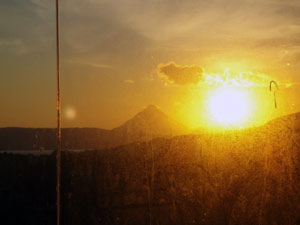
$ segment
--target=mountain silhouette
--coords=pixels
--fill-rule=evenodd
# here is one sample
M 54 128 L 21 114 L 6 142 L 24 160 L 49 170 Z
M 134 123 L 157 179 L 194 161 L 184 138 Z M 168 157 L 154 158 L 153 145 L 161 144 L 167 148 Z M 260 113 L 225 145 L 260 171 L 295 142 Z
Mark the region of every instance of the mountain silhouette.
M 122 125 L 111 130 L 95 128 L 62 128 L 62 149 L 102 149 L 115 147 L 131 143 L 148 141 L 160 137 L 171 137 L 188 133 L 188 130 L 182 125 L 170 118 L 154 105 L 150 105 Z M 26 128 L 10 127 L 8 128 L 0 128 L 0 150 L 43 150 L 50 149 L 52 150 L 56 148 L 56 128 Z M 269 122 L 262 126 L 250 129 L 246 132 L 253 132 L 257 134 L 269 137 L 282 133 L 286 134 L 292 132 L 300 133 L 300 112 L 277 118 Z M 198 133 L 202 133 L 203 129 L 199 129 Z
M 183 134 L 186 132 L 186 128 L 170 118 L 154 105 L 150 105 L 142 111 L 138 113 L 131 119 L 126 122 L 122 125 L 111 130 L 100 129 L 96 128 L 62 128 L 62 149 L 101 149 L 114 147 L 135 142 L 146 141 L 159 137 L 171 137 L 177 135 Z M 0 150 L 31 150 L 52 149 L 56 148 L 56 128 L 26 128 L 10 127 L 8 128 L 0 128 Z
M 125 144 L 140 141 L 145 141 L 150 140 L 157 137 L 169 137 L 182 134 L 186 132 L 186 128 L 178 123 L 174 120 L 170 118 L 154 105 L 149 105 L 149 106 L 122 125 L 118 127 L 111 130 L 112 140 L 113 145 Z

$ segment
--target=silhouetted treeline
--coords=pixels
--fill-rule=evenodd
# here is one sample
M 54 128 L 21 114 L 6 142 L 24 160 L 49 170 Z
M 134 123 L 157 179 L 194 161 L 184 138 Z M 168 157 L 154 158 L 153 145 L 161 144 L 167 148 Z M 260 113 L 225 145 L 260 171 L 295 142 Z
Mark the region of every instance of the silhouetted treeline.
M 41 156 L 25 155 L 7 154 L 0 154 L 0 224 L 29 224 L 33 225 L 44 224 L 55 224 L 56 220 L 55 218 L 56 214 L 55 208 L 56 194 L 55 190 L 56 186 L 56 171 L 55 156 Z
M 300 223 L 300 135 L 296 127 L 282 126 L 275 123 L 259 131 L 232 132 L 227 134 L 216 134 L 180 136 L 169 139 L 156 139 L 152 141 L 121 146 L 112 149 L 78 152 L 64 152 L 62 160 L 62 224 L 78 225 L 95 224 L 107 225 L 122 224 L 138 225 L 159 224 L 171 225 L 196 224 L 216 225 L 220 224 L 259 224 L 263 225 L 276 224 L 292 225 Z M 1 217 L 7 219 L 4 224 L 54 224 L 55 218 L 55 156 L 28 156 L 0 154 L 1 187 Z
M 48 128 L 0 128 L 0 150 L 52 150 L 56 149 L 56 129 Z M 97 149 L 107 147 L 108 136 L 109 131 L 95 128 L 62 128 L 62 149 Z
M 114 147 L 124 144 L 132 143 L 136 141 L 142 141 L 149 140 L 153 138 L 167 135 L 159 134 L 148 134 L 147 131 L 131 130 L 123 127 L 110 130 L 106 130 L 95 128 L 62 128 L 62 149 L 102 149 Z M 56 149 L 56 129 L 48 128 L 0 128 L 0 150 L 52 150 Z

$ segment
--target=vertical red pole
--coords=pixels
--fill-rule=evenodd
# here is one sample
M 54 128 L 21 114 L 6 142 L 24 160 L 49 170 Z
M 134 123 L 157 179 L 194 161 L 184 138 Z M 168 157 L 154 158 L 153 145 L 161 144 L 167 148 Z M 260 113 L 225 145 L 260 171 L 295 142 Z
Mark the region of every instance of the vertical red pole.
M 60 205 L 61 201 L 60 196 L 61 174 L 61 121 L 60 116 L 61 118 L 60 105 L 60 60 L 59 55 L 60 57 L 59 50 L 59 13 L 58 0 L 56 0 L 56 44 L 57 74 L 57 153 L 56 157 L 57 161 L 57 184 L 56 188 L 57 196 L 57 225 L 60 225 L 61 216 L 60 213 L 61 212 Z

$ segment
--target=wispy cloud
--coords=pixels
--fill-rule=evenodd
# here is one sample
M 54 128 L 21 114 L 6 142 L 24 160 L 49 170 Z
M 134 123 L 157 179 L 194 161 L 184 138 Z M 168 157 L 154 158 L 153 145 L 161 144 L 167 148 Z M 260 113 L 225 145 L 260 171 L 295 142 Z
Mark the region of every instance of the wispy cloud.
M 134 84 L 136 82 L 134 80 L 128 79 L 123 81 L 125 82 L 123 83 L 130 84 Z
M 45 0 L 33 0 L 13 1 L 5 0 L 1 3 L 0 26 L 0 39 L 10 40 L 10 44 L 6 43 L 6 46 L 16 46 L 17 51 L 13 48 L 8 49 L 10 52 L 15 54 L 34 53 L 48 53 L 54 51 L 55 35 L 54 29 L 55 25 L 55 8 L 54 2 Z
M 73 64 L 79 64 L 91 67 L 98 68 L 108 69 L 112 69 L 112 66 L 111 65 L 98 63 L 88 62 L 77 60 L 64 60 L 67 62 Z
M 0 47 L 8 48 L 9 49 L 13 52 L 18 55 L 22 55 L 27 53 L 28 52 L 28 48 L 25 44 L 23 40 L 17 39 L 12 39 L 14 40 L 8 39 L 0 39 Z

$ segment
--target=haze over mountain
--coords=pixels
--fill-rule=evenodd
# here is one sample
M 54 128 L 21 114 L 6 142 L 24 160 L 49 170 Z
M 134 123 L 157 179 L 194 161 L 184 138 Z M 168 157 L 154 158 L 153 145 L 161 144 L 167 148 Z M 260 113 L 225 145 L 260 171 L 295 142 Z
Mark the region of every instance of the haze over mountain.
M 100 129 L 96 128 L 62 128 L 62 147 L 66 149 L 95 149 L 108 148 L 139 141 L 145 141 L 160 137 L 170 137 L 186 133 L 187 129 L 182 125 L 171 119 L 155 106 L 154 105 L 150 105 L 122 125 L 111 130 Z M 15 150 L 52 149 L 56 149 L 56 130 L 53 128 L 0 128 L 0 149 L 5 150 Z
M 99 149 L 110 148 L 131 143 L 138 142 L 148 141 L 155 138 L 162 137 L 172 137 L 177 135 L 188 134 L 189 132 L 184 126 L 171 119 L 158 108 L 151 104 L 142 111 L 138 113 L 132 118 L 122 125 L 111 130 L 108 130 L 96 128 L 62 128 L 62 149 Z M 0 150 L 37 150 L 50 149 L 52 150 L 56 148 L 56 128 L 25 128 L 9 127 L 7 128 L 0 128 Z M 266 135 L 279 131 L 292 129 L 294 131 L 298 132 L 300 128 L 300 113 L 295 113 L 278 118 L 269 122 L 263 126 L 251 129 L 246 132 L 254 132 Z M 203 134 L 203 129 L 198 129 L 193 133 L 197 134 Z

